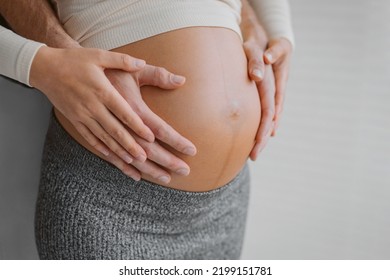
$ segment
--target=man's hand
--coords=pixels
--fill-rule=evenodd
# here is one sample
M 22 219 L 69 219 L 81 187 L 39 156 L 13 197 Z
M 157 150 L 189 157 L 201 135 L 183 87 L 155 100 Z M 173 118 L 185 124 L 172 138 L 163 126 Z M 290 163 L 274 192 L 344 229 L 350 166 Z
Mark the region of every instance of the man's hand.
M 30 76 L 30 83 L 44 92 L 58 109 L 66 115 L 90 144 L 100 151 L 106 160 L 112 163 L 128 175 L 131 173 L 134 179 L 139 179 L 139 172 L 129 172 L 135 169 L 126 163 L 133 162 L 142 162 L 145 155 L 157 154 L 150 158 L 160 165 L 159 170 L 160 175 L 168 173 L 162 167 L 180 174 L 188 174 L 189 168 L 185 163 L 167 151 L 163 152 L 161 147 L 155 146 L 146 148 L 143 141 L 153 144 L 144 139 L 152 140 L 153 134 L 164 142 L 184 153 L 191 155 L 195 154 L 196 150 L 193 144 L 173 131 L 166 123 L 162 122 L 155 116 L 145 111 L 142 117 L 134 114 L 145 105 L 138 102 L 131 104 L 126 103 L 125 99 L 111 83 L 106 75 L 110 76 L 111 81 L 116 84 L 113 77 L 107 69 L 119 69 L 130 72 L 135 66 L 130 64 L 136 60 L 127 56 L 98 50 L 62 50 L 82 47 L 66 33 L 47 0 L 32 1 L 18 0 L 0 0 L 0 12 L 15 32 L 30 39 L 44 43 L 51 47 L 63 49 L 41 48 L 35 58 Z M 135 80 L 140 79 L 134 84 L 141 85 L 149 78 L 150 84 L 166 88 L 178 88 L 184 83 L 183 77 L 176 77 L 172 74 L 151 66 L 140 67 L 136 66 L 131 77 Z M 153 170 L 142 168 L 141 172 L 148 174 Z M 135 128 L 135 132 L 125 127 L 130 124 Z M 135 92 L 139 92 L 139 87 L 130 86 Z M 158 77 L 159 71 L 164 71 L 163 76 Z M 154 168 L 154 173 L 149 175 L 158 178 Z M 136 132 L 141 135 L 139 144 Z M 48 56 L 42 52 L 51 52 Z M 139 76 L 133 75 L 139 72 Z M 113 148 L 114 152 L 109 151 Z
M 167 144 L 178 151 L 188 155 L 195 155 L 196 151 L 195 146 L 188 140 L 183 137 L 151 110 L 143 100 L 139 90 L 133 90 L 146 85 L 158 86 L 165 89 L 174 89 L 185 82 L 183 77 L 173 75 L 163 68 L 154 66 L 146 65 L 144 69 L 134 74 L 137 79 L 133 79 L 127 72 L 119 70 L 105 70 L 106 74 L 110 81 L 130 106 L 142 120 L 151 130 L 158 139 Z M 147 161 L 143 163 L 138 160 L 133 161 L 131 171 L 127 168 L 131 173 L 133 178 L 140 178 L 142 172 L 164 183 L 169 183 L 171 176 L 166 170 L 170 171 L 182 176 L 188 175 L 190 171 L 189 166 L 183 161 L 169 152 L 155 141 L 152 143 L 148 142 L 136 135 L 131 131 L 129 131 L 133 136 L 138 144 L 144 149 L 147 155 Z M 113 157 L 113 159 L 120 169 L 123 165 L 118 160 Z
M 144 61 L 122 54 L 99 50 L 78 48 L 74 49 L 55 49 L 43 46 L 38 52 L 32 65 L 29 83 L 45 93 L 54 106 L 66 117 L 91 146 L 103 154 L 107 159 L 136 180 L 140 179 L 138 172 L 129 172 L 124 163 L 129 164 L 137 160 L 138 165 L 146 160 L 148 151 L 154 150 L 145 143 L 152 143 L 155 139 L 154 135 L 177 150 L 188 155 L 194 155 L 196 150 L 194 145 L 176 132 L 151 111 L 142 100 L 139 86 L 144 85 L 150 85 L 159 86 L 166 89 L 172 89 L 182 86 L 185 81 L 184 77 L 175 75 L 162 68 L 146 65 Z M 163 158 L 154 156 L 155 161 L 182 175 L 189 174 L 189 167 L 182 161 L 172 155 Z M 115 73 L 109 69 L 119 69 L 124 71 Z M 166 171 L 160 168 L 160 175 L 166 175 Z M 157 176 L 155 167 L 151 175 Z M 112 152 L 119 157 L 112 156 Z M 138 142 L 142 140 L 143 146 Z M 122 162 L 118 163 L 118 157 Z

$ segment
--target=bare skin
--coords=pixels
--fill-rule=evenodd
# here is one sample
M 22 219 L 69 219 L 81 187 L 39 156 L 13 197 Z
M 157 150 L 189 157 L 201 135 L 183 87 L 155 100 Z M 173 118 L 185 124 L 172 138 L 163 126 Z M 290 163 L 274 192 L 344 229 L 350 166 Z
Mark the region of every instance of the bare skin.
M 135 180 L 140 180 L 140 171 L 130 164 L 135 159 L 144 162 L 147 156 L 146 151 L 135 139 L 143 139 L 150 143 L 147 148 L 157 155 L 149 160 L 155 160 L 162 165 L 159 169 L 160 176 L 169 176 L 166 169 L 185 175 L 189 173 L 189 166 L 173 154 L 166 152 L 162 159 L 157 152 L 162 148 L 154 143 L 155 136 L 163 138 L 166 143 L 178 151 L 188 155 L 194 155 L 197 151 L 193 144 L 175 131 L 148 108 L 141 98 L 131 98 L 139 92 L 139 83 L 162 87 L 170 89 L 182 86 L 186 80 L 181 76 L 174 75 L 161 68 L 148 65 L 144 67 L 137 67 L 139 74 L 130 76 L 125 72 L 111 69 L 125 69 L 129 71 L 129 65 L 133 59 L 128 56 L 121 55 L 121 59 L 126 62 L 127 67 L 110 64 L 111 53 L 99 51 L 99 58 L 95 57 L 96 50 L 71 51 L 40 48 L 32 67 L 31 83 L 46 94 L 50 100 L 62 114 L 68 118 L 88 143 L 100 151 L 100 156 L 113 164 Z M 77 49 L 82 47 L 66 34 L 47 1 L 39 0 L 14 0 L 10 1 L 0 0 L 0 12 L 16 32 L 28 38 L 45 43 L 49 46 L 53 47 Z M 118 91 L 112 87 L 112 83 L 120 84 L 125 91 Z M 51 69 L 55 66 L 63 71 L 61 75 Z M 118 61 L 118 54 L 111 60 Z M 143 168 L 142 172 L 153 172 Z M 69 98 L 69 90 L 74 98 Z M 76 59 L 83 54 L 82 60 Z M 134 64 L 130 70 L 135 71 Z M 126 103 L 125 99 L 133 101 Z M 82 71 L 89 67 L 89 71 Z M 52 63 L 56 60 L 60 63 Z M 132 135 L 131 131 L 136 133 Z
M 191 173 L 185 177 L 171 174 L 171 182 L 167 184 L 145 174 L 141 174 L 144 179 L 170 187 L 188 191 L 208 191 L 224 185 L 234 178 L 244 165 L 254 145 L 260 118 L 260 107 L 259 96 L 255 83 L 249 80 L 247 72 L 247 61 L 241 40 L 234 31 L 224 28 L 198 27 L 191 27 L 167 32 L 118 48 L 112 51 L 129 54 L 130 53 L 151 63 L 182 74 L 187 77 L 185 85 L 168 93 L 156 87 L 141 87 L 142 97 L 151 109 L 179 132 L 194 143 L 198 149 L 197 155 L 193 157 L 187 157 L 179 154 L 168 147 L 165 147 L 185 161 L 191 167 Z M 63 125 L 74 138 L 93 152 L 99 154 L 89 147 L 70 125 L 61 119 Z M 135 159 L 134 164 L 140 164 Z
M 269 42 L 269 48 L 266 53 L 274 54 L 272 59 L 263 58 L 262 54 L 266 50 L 267 40 L 264 32 L 258 23 L 253 12 L 248 4 L 246 0 L 243 0 L 242 16 L 243 20 L 242 28 L 243 32 L 245 52 L 249 61 L 248 68 L 249 75 L 256 83 L 259 90 L 262 110 L 261 123 L 256 136 L 256 144 L 253 149 L 250 156 L 254 160 L 265 145 L 271 133 L 271 127 L 273 136 L 276 130 L 284 98 L 284 91 L 287 78 L 289 59 L 291 52 L 291 45 L 285 38 L 279 38 Z M 21 0 L 10 1 L 0 0 L 3 15 L 4 13 L 4 6 L 8 6 L 8 10 L 6 9 L 11 20 L 9 20 L 14 29 L 31 38 L 39 41 L 43 41 L 52 46 L 69 47 L 79 47 L 79 45 L 68 36 L 63 30 L 46 1 L 39 0 L 31 1 L 19 1 Z M 168 153 L 170 157 L 165 156 L 161 159 L 155 161 L 170 170 L 180 170 L 179 174 L 186 174 L 187 168 L 185 172 L 176 164 L 180 162 L 172 153 Z M 123 171 L 127 165 L 124 160 L 113 153 L 104 158 L 114 164 Z M 276 98 L 273 97 L 275 89 L 273 85 L 274 81 L 273 74 L 269 67 L 264 67 L 264 61 L 268 64 L 272 64 L 274 72 L 276 76 Z M 160 176 L 167 175 L 157 164 L 153 170 L 154 175 L 157 169 Z M 131 173 L 135 178 L 139 179 L 140 172 L 131 168 L 131 171 L 127 170 L 127 173 Z M 14 12 L 20 14 L 21 9 L 24 15 L 32 15 L 29 17 L 24 17 L 12 16 Z M 256 76 L 254 70 L 260 70 L 260 76 Z M 139 144 L 145 139 L 137 140 L 136 135 L 133 136 Z M 161 151 L 162 147 L 156 147 L 155 151 Z M 110 77 L 116 77 L 120 76 L 116 74 Z M 172 165 L 176 167 L 172 169 L 169 169 Z M 181 161 L 182 167 L 186 164 Z M 276 103 L 276 115 L 275 112 L 275 101 Z M 12 2 L 12 9 L 9 8 Z M 254 29 L 256 32 L 249 31 Z M 118 70 L 116 73 L 123 72 Z M 149 147 L 148 150 L 154 149 Z M 96 140 L 89 142 L 96 142 Z
M 247 0 L 242 0 L 242 17 L 241 28 L 243 35 L 244 43 L 244 47 L 248 60 L 248 73 L 251 79 L 256 82 L 260 96 L 262 112 L 260 125 L 256 138 L 256 144 L 250 154 L 251 160 L 256 160 L 259 154 L 264 148 L 270 136 L 276 136 L 276 131 L 279 126 L 281 115 L 282 114 L 291 57 L 292 53 L 292 44 L 285 38 L 275 38 L 269 40 L 266 33 L 260 24 L 256 15 Z

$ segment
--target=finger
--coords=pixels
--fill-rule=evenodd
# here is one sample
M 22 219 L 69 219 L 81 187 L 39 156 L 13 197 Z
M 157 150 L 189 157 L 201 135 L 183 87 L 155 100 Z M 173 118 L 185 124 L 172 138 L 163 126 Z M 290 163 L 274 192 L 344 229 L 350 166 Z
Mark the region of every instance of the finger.
M 184 154 L 193 156 L 197 153 L 196 148 L 194 144 L 190 141 L 181 135 L 156 114 L 152 112 L 149 108 L 145 108 L 146 113 L 143 115 L 143 119 L 146 125 L 151 129 L 154 134 L 156 138 L 167 144 L 176 150 Z
M 267 64 L 272 64 L 274 63 L 283 57 L 286 53 L 287 52 L 286 47 L 282 42 L 278 40 L 277 43 L 272 44 L 265 52 L 264 55 L 264 59 Z
M 263 55 L 263 51 L 259 48 L 257 44 L 250 42 L 245 42 L 244 45 L 244 50 L 247 57 L 248 63 L 248 73 L 250 78 L 255 81 L 259 81 L 263 80 L 264 76 L 264 68 Z
M 139 116 L 131 107 L 127 101 L 112 87 L 112 91 L 106 94 L 107 97 L 104 99 L 105 104 L 112 114 L 116 116 L 123 124 L 125 126 L 129 128 L 141 137 L 150 142 L 153 142 L 155 138 L 153 133 L 148 126 L 146 126 Z M 125 140 L 117 139 L 121 143 Z M 125 133 L 124 137 L 129 133 Z M 139 90 L 138 88 L 132 90 Z M 118 136 L 122 139 L 121 135 Z M 122 129 L 120 131 L 124 132 Z
M 146 161 L 146 153 L 142 148 L 134 139 L 129 132 L 117 119 L 112 116 L 110 112 L 107 111 L 107 113 L 98 116 L 94 119 L 100 124 L 103 129 L 102 137 L 104 137 L 103 143 L 108 144 L 104 141 L 108 141 L 112 142 L 112 138 L 131 155 L 135 158 L 141 161 Z
M 91 146 L 104 155 L 103 159 L 109 162 L 115 166 L 127 175 L 137 181 L 139 181 L 141 177 L 140 173 L 132 167 L 131 167 L 123 160 L 113 153 L 110 153 L 108 147 L 101 142 L 86 126 L 79 122 L 73 124 L 77 130 L 87 141 Z
M 178 75 L 173 74 L 162 67 L 158 67 L 150 65 L 146 65 L 139 73 L 139 78 L 140 86 L 149 85 L 159 87 L 163 89 L 175 89 L 181 86 L 185 83 L 185 77 Z
M 107 149 L 105 145 L 94 135 L 92 133 L 85 125 L 80 122 L 76 123 L 72 123 L 76 129 L 80 134 L 88 143 L 91 146 L 98 151 L 103 155 L 107 157 L 110 153 L 109 149 Z
M 270 129 L 265 138 L 264 141 L 260 142 L 256 142 L 256 143 L 250 154 L 250 157 L 252 161 L 258 160 L 257 159 L 259 154 L 260 154 L 267 144 L 270 137 L 271 131 L 271 129 Z M 272 126 L 272 128 L 274 124 L 273 122 Z
M 129 164 L 133 161 L 133 155 L 128 152 L 112 137 L 110 133 L 109 133 L 103 128 L 99 122 L 91 118 L 88 122 L 85 123 L 85 124 L 93 134 L 105 144 L 111 151 L 117 155 L 124 161 Z
M 143 148 L 147 154 L 148 160 L 152 161 L 166 169 L 176 173 L 177 175 L 185 176 L 189 175 L 190 171 L 190 167 L 183 161 L 163 147 L 157 142 L 149 143 L 142 139 L 140 139 L 134 136 L 136 140 Z
M 257 83 L 259 93 L 261 108 L 261 115 L 259 128 L 255 139 L 257 143 L 261 143 L 258 145 L 264 145 L 267 140 L 267 136 L 270 132 L 275 113 L 275 102 L 274 98 L 275 92 L 273 85 L 273 82 L 268 79 L 261 83 Z M 271 84 L 265 84 L 269 82 Z
M 288 65 L 284 64 L 281 64 L 277 66 L 274 65 L 275 73 L 275 83 L 276 87 L 275 100 L 275 126 L 271 135 L 271 136 L 275 136 L 276 134 L 276 130 L 278 129 L 283 107 L 284 102 L 288 77 Z
M 140 162 L 136 160 L 132 164 L 133 166 L 143 174 L 150 176 L 155 179 L 161 182 L 162 183 L 167 184 L 170 182 L 171 178 L 170 174 L 168 172 L 151 161 L 147 160 L 146 162 Z
M 141 174 L 137 169 L 130 165 L 125 162 L 115 154 L 114 153 L 110 153 L 110 155 L 104 159 L 108 161 L 124 173 L 124 174 L 137 181 L 141 180 Z
M 100 50 L 96 50 L 96 56 L 99 60 L 100 64 L 101 67 L 105 68 L 114 69 L 118 69 L 131 72 L 134 71 L 138 71 L 143 68 L 145 67 L 146 63 L 144 60 L 135 58 L 130 56 L 126 54 L 112 52 L 108 51 Z

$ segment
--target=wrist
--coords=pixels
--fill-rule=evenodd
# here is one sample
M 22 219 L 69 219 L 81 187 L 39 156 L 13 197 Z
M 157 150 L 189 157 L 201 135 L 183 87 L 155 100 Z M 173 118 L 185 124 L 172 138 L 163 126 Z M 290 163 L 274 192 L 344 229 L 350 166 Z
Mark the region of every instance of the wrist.
M 52 36 L 47 40 L 45 40 L 47 45 L 53 48 L 61 48 L 65 49 L 78 48 L 82 48 L 82 46 L 76 41 L 68 35 L 66 34 L 62 35 L 64 36 Z
M 42 82 L 45 78 L 45 73 L 48 65 L 54 61 L 53 53 L 55 49 L 46 46 L 42 46 L 37 52 L 35 55 L 31 65 L 30 72 L 29 81 L 31 86 L 38 89 L 41 89 L 42 83 Z

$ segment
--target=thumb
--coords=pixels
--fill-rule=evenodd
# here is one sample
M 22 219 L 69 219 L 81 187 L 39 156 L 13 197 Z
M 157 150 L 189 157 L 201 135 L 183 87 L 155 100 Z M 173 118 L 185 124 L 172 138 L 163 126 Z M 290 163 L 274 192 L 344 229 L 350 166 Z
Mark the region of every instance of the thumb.
M 278 43 L 273 43 L 275 44 L 270 44 L 269 48 L 265 51 L 264 55 L 264 59 L 267 64 L 272 64 L 279 60 L 284 54 L 285 53 L 282 44 Z
M 292 50 L 292 45 L 289 40 L 283 37 L 275 39 L 269 41 L 268 47 L 264 54 L 264 59 L 267 64 L 273 64 L 283 57 L 284 56 L 289 54 Z
M 261 49 L 254 43 L 250 42 L 245 42 L 243 48 L 244 46 L 244 51 L 247 57 L 248 63 L 248 73 L 250 78 L 255 81 L 258 82 L 262 81 L 264 77 L 264 68 L 263 53 Z
M 142 70 L 138 72 L 138 77 L 140 86 L 150 85 L 151 86 L 155 86 L 159 87 L 163 89 L 175 89 L 181 86 L 185 83 L 185 77 L 178 75 L 173 74 L 162 67 L 158 67 L 150 65 L 146 65 Z

